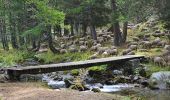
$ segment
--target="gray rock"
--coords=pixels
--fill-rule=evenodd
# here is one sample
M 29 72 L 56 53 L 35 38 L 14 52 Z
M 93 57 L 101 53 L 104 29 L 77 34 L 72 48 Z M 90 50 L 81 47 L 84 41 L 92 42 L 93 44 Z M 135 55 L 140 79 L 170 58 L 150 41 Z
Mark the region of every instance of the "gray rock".
M 48 82 L 48 87 L 49 85 L 52 89 L 56 89 L 65 88 L 65 82 L 63 81 L 52 81 L 52 80 Z
M 137 50 L 137 45 L 130 45 L 129 49 L 130 48 L 132 50 Z
M 87 46 L 80 46 L 80 51 L 82 52 L 87 51 L 88 47 L 87 49 Z
M 123 51 L 122 54 L 122 55 L 126 55 L 132 51 L 131 49 L 127 49 Z
M 97 92 L 101 92 L 99 88 L 94 88 L 90 91 Z
M 90 51 L 97 51 L 98 47 L 97 49 L 97 46 L 92 46 L 90 49 Z
M 170 71 L 160 71 L 162 72 L 157 72 L 152 74 L 150 78 L 149 83 L 152 88 L 166 89 L 170 89 L 169 85 L 170 77 Z
M 93 55 L 88 58 L 90 59 L 96 59 L 99 54 L 97 53 L 93 54 Z
M 59 46 L 63 49 L 66 49 L 67 45 L 66 47 L 66 44 L 61 44 L 61 46 Z
M 67 50 L 65 49 L 61 49 L 60 52 L 62 54 L 67 53 Z
M 165 45 L 164 49 L 170 51 L 170 45 Z
M 135 52 L 131 51 L 132 52 L 127 53 L 127 55 L 135 55 Z
M 154 63 L 159 65 L 160 66 L 166 65 L 164 64 L 166 63 L 162 57 L 154 57 Z
M 122 71 L 118 70 L 113 70 L 113 75 L 122 75 L 124 73 Z
M 69 48 L 69 51 L 72 53 L 78 52 L 79 51 L 75 48 Z

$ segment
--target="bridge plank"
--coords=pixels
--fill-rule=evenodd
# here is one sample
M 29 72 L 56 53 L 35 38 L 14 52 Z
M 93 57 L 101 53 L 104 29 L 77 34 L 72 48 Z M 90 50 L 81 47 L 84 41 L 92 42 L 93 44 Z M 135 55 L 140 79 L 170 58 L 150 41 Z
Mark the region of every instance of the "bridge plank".
M 5 69 L 6 70 L 8 75 L 9 75 L 10 79 L 19 79 L 18 77 L 23 74 L 37 74 L 53 72 L 58 71 L 70 70 L 74 69 L 85 68 L 99 65 L 108 64 L 112 64 L 117 63 L 124 64 L 122 63 L 133 59 L 139 59 L 144 58 L 144 56 L 138 55 L 127 55 L 129 56 L 124 56 L 112 57 L 97 59 L 81 61 L 75 62 L 71 62 L 55 64 L 40 65 L 36 66 L 19 67 L 13 67 Z
M 127 55 L 129 56 L 125 56 L 113 57 L 105 58 L 97 59 L 89 60 L 74 62 L 61 63 L 57 64 L 52 64 L 42 65 L 34 66 L 20 67 L 15 67 L 7 68 L 7 70 L 25 70 L 32 69 L 47 68 L 60 67 L 75 66 L 88 65 L 95 64 L 106 63 L 106 64 L 110 62 L 114 62 L 118 61 L 127 60 L 135 59 L 144 58 L 144 56 L 138 55 Z

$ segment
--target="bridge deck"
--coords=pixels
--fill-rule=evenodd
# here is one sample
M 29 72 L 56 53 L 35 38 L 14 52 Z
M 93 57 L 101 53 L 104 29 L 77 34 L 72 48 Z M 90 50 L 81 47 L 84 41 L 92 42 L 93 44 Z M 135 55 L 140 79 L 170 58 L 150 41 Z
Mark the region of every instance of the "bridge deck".
M 105 58 L 89 60 L 74 62 L 63 63 L 55 64 L 40 65 L 36 66 L 19 67 L 15 67 L 7 68 L 6 70 L 8 75 L 11 76 L 18 76 L 22 74 L 31 74 L 48 73 L 50 72 L 61 71 L 75 69 L 84 68 L 100 65 L 105 64 L 109 64 L 120 63 L 125 62 L 129 60 L 136 59 L 144 58 L 144 56 L 136 55 L 127 55 L 129 56 L 125 56 L 113 57 Z

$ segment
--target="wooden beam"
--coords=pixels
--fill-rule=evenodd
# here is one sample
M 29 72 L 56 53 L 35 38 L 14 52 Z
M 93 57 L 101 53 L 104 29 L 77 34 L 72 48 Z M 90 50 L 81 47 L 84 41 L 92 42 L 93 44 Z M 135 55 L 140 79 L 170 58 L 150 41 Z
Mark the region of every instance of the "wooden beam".
M 125 56 L 113 57 L 105 58 L 89 60 L 75 62 L 71 62 L 55 64 L 40 65 L 36 66 L 19 67 L 13 67 L 4 69 L 6 70 L 8 75 L 12 77 L 16 76 L 18 77 L 22 74 L 37 74 L 53 72 L 58 71 L 70 70 L 75 69 L 84 68 L 100 65 L 108 64 L 112 64 L 116 63 L 117 64 L 128 61 L 134 59 L 140 59 L 144 58 L 144 56 L 136 55 L 127 55 L 129 56 Z

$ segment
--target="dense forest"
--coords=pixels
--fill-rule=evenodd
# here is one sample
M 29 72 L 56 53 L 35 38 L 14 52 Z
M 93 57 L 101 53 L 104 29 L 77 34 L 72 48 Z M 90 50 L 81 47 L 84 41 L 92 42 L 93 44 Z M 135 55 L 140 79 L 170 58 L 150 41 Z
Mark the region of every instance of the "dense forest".
M 157 99 L 164 100 L 169 100 L 170 88 L 170 7 L 170 0 L 0 0 L 0 100 L 12 100 L 30 100 L 24 93 L 22 98 L 16 93 L 23 93 L 16 88 L 23 90 L 24 87 L 30 87 L 24 91 L 31 93 L 29 89 L 41 92 L 33 96 L 31 100 L 53 100 L 55 98 L 63 100 L 95 100 L 96 96 L 100 100 L 153 100 Z M 62 64 L 67 65 L 68 62 L 76 63 L 81 65 L 81 61 L 85 61 L 87 64 L 93 62 L 101 60 L 104 62 L 104 58 L 111 60 L 111 57 L 118 57 L 116 59 L 125 59 L 122 57 L 134 57 L 137 56 L 144 56 L 145 59 L 125 60 L 115 62 L 104 65 L 90 66 L 84 66 L 84 68 L 58 71 L 48 71 L 53 73 L 44 74 L 47 70 L 43 72 L 39 71 L 36 75 L 18 75 L 18 77 L 14 79 L 14 84 L 12 81 L 9 74 L 10 72 L 8 68 L 17 68 L 20 70 L 29 67 L 37 66 L 43 69 L 41 65 L 48 67 L 54 66 L 50 64 Z M 113 94 L 95 94 L 88 92 L 90 95 L 85 94 L 73 91 L 67 90 L 67 88 L 80 91 L 107 92 L 111 92 Z M 61 91 L 61 96 L 55 94 L 56 91 L 49 91 L 43 88 L 58 89 L 57 91 Z M 7 96 L 14 90 L 18 90 L 13 96 Z M 117 90 L 111 90 L 117 86 L 121 88 Z M 73 93 L 75 93 L 73 97 L 66 96 Z M 67 92 L 63 92 L 62 88 L 66 88 Z M 87 96 L 87 98 L 81 98 L 82 95 Z M 129 87 L 135 87 L 135 89 L 129 89 Z M 12 75 L 16 74 L 18 72 L 14 72 Z M 42 90 L 38 88 L 42 86 Z M 154 91 L 158 89 L 161 91 Z
M 59 0 L 1 0 L 0 4 L 1 18 L 0 16 L 1 22 L 1 27 L 0 25 L 1 33 L 1 40 L 2 46 L 4 50 L 9 50 L 11 44 L 13 49 L 25 49 L 37 51 L 40 47 L 43 42 L 47 42 L 51 51 L 57 54 L 57 51 L 54 46 L 53 42 L 55 37 L 62 36 L 87 36 L 87 27 L 89 27 L 91 38 L 97 41 L 96 28 L 100 28 L 106 26 L 111 27 L 107 30 L 113 32 L 115 37 L 113 42 L 115 46 L 120 46 L 126 42 L 128 22 L 139 23 L 144 21 L 152 15 L 157 15 L 164 24 L 167 29 L 169 28 L 169 1 L 167 0 L 107 0 L 71 0 L 67 1 Z M 122 30 L 120 30 L 120 23 L 123 23 Z

